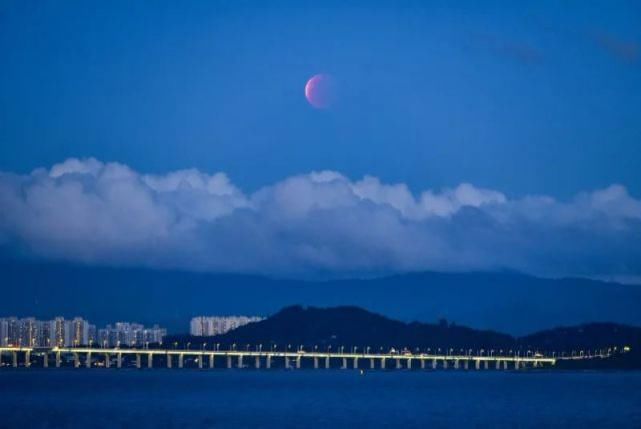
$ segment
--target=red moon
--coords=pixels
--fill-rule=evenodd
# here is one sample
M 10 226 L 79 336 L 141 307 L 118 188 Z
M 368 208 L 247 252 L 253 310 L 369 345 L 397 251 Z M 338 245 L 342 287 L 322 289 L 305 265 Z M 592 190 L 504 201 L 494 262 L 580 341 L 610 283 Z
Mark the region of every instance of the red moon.
M 313 107 L 321 109 L 329 108 L 335 102 L 335 84 L 333 79 L 330 75 L 324 74 L 317 74 L 308 80 L 305 86 L 305 96 L 308 101 Z

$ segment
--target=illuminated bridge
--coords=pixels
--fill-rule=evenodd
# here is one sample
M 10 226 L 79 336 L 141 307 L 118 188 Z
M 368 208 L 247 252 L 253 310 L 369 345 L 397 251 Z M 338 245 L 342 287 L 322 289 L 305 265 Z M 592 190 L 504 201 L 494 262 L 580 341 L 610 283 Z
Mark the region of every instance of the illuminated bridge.
M 33 365 L 44 367 L 56 366 L 121 368 L 126 366 L 139 368 L 161 366 L 182 368 L 186 367 L 209 368 L 268 368 L 279 367 L 288 369 L 306 367 L 315 368 L 394 369 L 513 369 L 547 367 L 554 366 L 559 360 L 582 360 L 609 357 L 618 352 L 616 348 L 591 353 L 575 352 L 564 354 L 543 355 L 531 352 L 525 354 L 481 351 L 474 354 L 470 350 L 466 353 L 454 353 L 454 349 L 436 353 L 370 353 L 367 347 L 362 353 L 341 351 L 333 352 L 305 351 L 301 349 L 293 351 L 263 350 L 261 346 L 251 350 L 238 350 L 142 349 L 103 348 L 87 347 L 58 347 L 48 348 L 26 347 L 0 347 L 0 366 L 19 367 L 29 368 Z

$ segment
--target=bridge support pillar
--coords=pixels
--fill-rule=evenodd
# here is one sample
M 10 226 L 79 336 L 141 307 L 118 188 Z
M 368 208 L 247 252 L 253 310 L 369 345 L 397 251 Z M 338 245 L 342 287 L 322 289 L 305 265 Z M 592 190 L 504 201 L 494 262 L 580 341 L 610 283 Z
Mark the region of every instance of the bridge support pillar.
M 484 368 L 486 371 L 489 367 L 489 361 L 485 360 L 487 361 L 484 361 Z
M 16 351 L 12 352 L 12 366 L 15 368 L 17 368 L 18 364 L 18 356 Z
M 290 368 L 290 364 L 289 357 L 287 356 L 285 356 L 284 359 L 285 368 L 288 369 Z
M 105 368 L 109 369 L 111 365 L 110 353 L 105 353 Z
M 140 354 L 136 354 L 136 368 L 139 369 L 141 368 L 141 356 Z
M 515 370 L 519 370 L 520 364 L 519 366 L 519 362 L 520 361 L 516 360 L 514 362 L 514 368 Z
M 347 360 L 346 358 L 342 358 L 342 364 L 341 369 L 346 369 L 347 367 Z
M 330 368 L 330 358 L 328 355 L 325 359 L 325 368 L 328 369 Z
M 318 369 L 319 365 L 318 357 L 314 357 L 313 359 L 314 365 L 314 369 Z
M 370 369 L 375 369 L 375 362 L 374 358 L 370 358 L 369 361 L 370 359 Z
M 480 369 L 480 360 L 476 359 L 478 360 L 475 360 L 475 369 L 478 370 Z
M 467 370 L 469 369 L 469 360 L 465 360 L 464 363 L 464 369 Z
M 299 356 L 297 356 L 296 361 L 296 368 L 299 369 L 301 368 L 301 357 Z
M 44 368 L 48 368 L 49 364 L 49 353 L 45 352 L 43 356 L 43 366 Z
M 30 351 L 26 351 L 25 354 L 25 367 L 27 367 L 27 368 L 31 366 L 31 353 Z
M 239 355 L 238 360 L 238 368 L 243 368 L 243 355 L 241 355 L 243 354 Z
M 153 355 L 152 353 L 148 353 L 147 360 L 147 367 L 151 369 L 152 367 L 153 369 Z
M 353 359 L 353 367 L 354 369 L 358 369 L 358 363 L 359 359 L 357 357 Z
M 57 351 L 55 355 L 55 366 L 56 368 L 60 368 L 61 364 L 61 352 L 59 351 Z
M 86 368 L 90 368 L 91 366 L 92 358 L 92 354 L 93 353 L 89 352 L 86 354 L 86 358 L 85 363 Z
M 443 369 L 447 369 L 448 367 L 448 362 L 445 358 L 443 361 Z M 458 363 L 459 362 L 455 363 L 458 364 Z
M 401 363 L 400 359 L 397 358 L 396 361 L 396 369 L 400 369 L 401 367 Z
M 117 367 L 118 369 L 122 368 L 122 353 L 118 353 L 117 356 Z
M 166 356 L 166 365 L 168 369 L 171 369 L 172 367 L 172 355 L 168 354 Z
M 268 355 L 266 359 L 266 367 L 267 369 L 271 369 L 272 360 L 272 356 L 270 355 Z
M 77 353 L 73 353 L 74 359 L 74 366 L 75 368 L 79 368 L 80 366 L 79 354 Z
M 504 370 L 507 370 L 508 368 L 508 361 L 506 360 L 504 360 L 503 363 Z
M 383 358 L 381 360 L 381 369 L 386 369 L 386 360 L 387 359 Z
M 437 367 L 437 359 L 433 359 L 432 362 L 432 369 L 436 369 Z
M 198 368 L 201 369 L 203 368 L 204 355 L 202 354 L 198 356 Z
M 495 363 L 495 369 L 497 370 L 501 369 L 500 368 L 501 361 L 499 360 L 498 359 Z
M 256 356 L 255 359 L 255 367 L 256 369 L 260 369 L 261 365 L 260 356 Z
M 407 360 L 407 369 L 411 369 L 412 367 L 412 360 L 413 359 L 409 358 Z
M 459 369 L 459 360 L 455 360 L 454 364 L 454 368 L 457 369 Z
M 178 357 L 178 366 L 181 370 L 183 368 L 184 364 L 184 356 L 181 352 Z
M 214 354 L 210 354 L 209 357 L 209 368 L 212 369 L 214 368 L 215 362 L 215 356 Z

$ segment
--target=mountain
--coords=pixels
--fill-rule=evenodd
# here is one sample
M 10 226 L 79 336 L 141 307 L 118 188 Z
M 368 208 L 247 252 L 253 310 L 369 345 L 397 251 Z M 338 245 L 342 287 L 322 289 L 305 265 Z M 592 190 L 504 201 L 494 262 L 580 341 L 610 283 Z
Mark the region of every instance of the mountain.
M 603 321 L 641 326 L 641 287 L 583 279 L 544 279 L 511 272 L 448 273 L 424 272 L 369 279 L 352 279 L 321 281 L 308 281 L 273 279 L 258 276 L 128 268 L 91 267 L 78 265 L 0 260 L 0 315 L 33 316 L 41 318 L 82 316 L 100 325 L 120 320 L 136 321 L 147 324 L 158 323 L 165 326 L 173 333 L 187 332 L 190 318 L 196 315 L 239 314 L 271 315 L 283 307 L 297 304 L 319 306 L 359 306 L 405 321 L 433 322 L 443 318 L 463 325 L 520 335 L 547 328 Z
M 309 349 L 317 345 L 323 350 L 330 345 L 335 349 L 341 346 L 350 347 L 354 346 L 361 347 L 368 346 L 388 350 L 392 347 L 398 349 L 414 347 L 424 348 L 428 347 L 457 348 L 509 347 L 514 341 L 511 336 L 490 331 L 482 331 L 455 325 L 443 321 L 438 324 L 429 324 L 416 322 L 408 323 L 390 319 L 357 307 L 342 307 L 324 308 L 293 306 L 284 309 L 263 321 L 242 326 L 227 334 L 215 337 L 212 341 L 228 344 L 289 344 L 293 346 L 304 345 Z
M 493 331 L 478 330 L 441 321 L 436 324 L 414 322 L 406 323 L 379 315 L 357 307 L 340 307 L 326 308 L 291 306 L 262 321 L 248 324 L 222 335 L 211 337 L 199 337 L 180 335 L 167 338 L 168 343 L 178 342 L 183 345 L 189 342 L 191 347 L 200 348 L 205 343 L 211 347 L 216 343 L 223 349 L 229 349 L 234 344 L 238 347 L 262 345 L 266 349 L 273 347 L 282 350 L 288 347 L 295 351 L 300 345 L 306 350 L 339 350 L 342 346 L 347 351 L 354 347 L 363 352 L 367 346 L 373 351 L 388 351 L 392 348 L 399 350 L 404 349 L 426 351 L 428 347 L 435 352 L 440 348 L 443 352 L 452 349 L 460 353 L 472 349 L 475 353 L 481 350 L 512 350 L 526 354 L 528 350 L 549 353 L 592 353 L 609 349 L 621 351 L 627 346 L 633 351 L 624 354 L 616 353 L 614 358 L 605 360 L 592 360 L 588 363 L 582 362 L 559 363 L 561 368 L 641 368 L 641 328 L 610 323 L 596 323 L 541 331 L 522 337 L 517 337 Z

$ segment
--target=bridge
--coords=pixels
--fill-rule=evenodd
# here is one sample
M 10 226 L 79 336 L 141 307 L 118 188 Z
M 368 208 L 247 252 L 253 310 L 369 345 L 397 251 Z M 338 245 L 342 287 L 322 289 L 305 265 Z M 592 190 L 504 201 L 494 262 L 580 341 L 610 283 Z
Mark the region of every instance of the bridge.
M 601 350 L 594 353 L 574 352 L 567 354 L 542 355 L 538 353 L 528 352 L 524 355 L 520 353 L 487 352 L 481 351 L 473 355 L 471 349 L 466 353 L 455 354 L 453 349 L 436 353 L 370 353 L 369 348 L 365 348 L 362 353 L 338 351 L 334 352 L 305 351 L 301 349 L 294 351 L 262 350 L 261 346 L 252 350 L 205 350 L 145 348 L 137 349 L 82 347 L 53 347 L 49 348 L 27 347 L 0 347 L 0 367 L 4 365 L 4 356 L 9 356 L 8 366 L 30 368 L 34 363 L 46 368 L 51 366 L 60 367 L 65 363 L 75 367 L 112 367 L 121 368 L 128 365 L 137 368 L 152 368 L 159 365 L 181 368 L 191 365 L 200 369 L 221 367 L 226 368 L 271 368 L 276 366 L 288 369 L 307 367 L 317 368 L 390 369 L 488 369 L 505 370 L 512 369 L 548 367 L 554 366 L 559 360 L 579 360 L 611 357 L 618 349 Z

